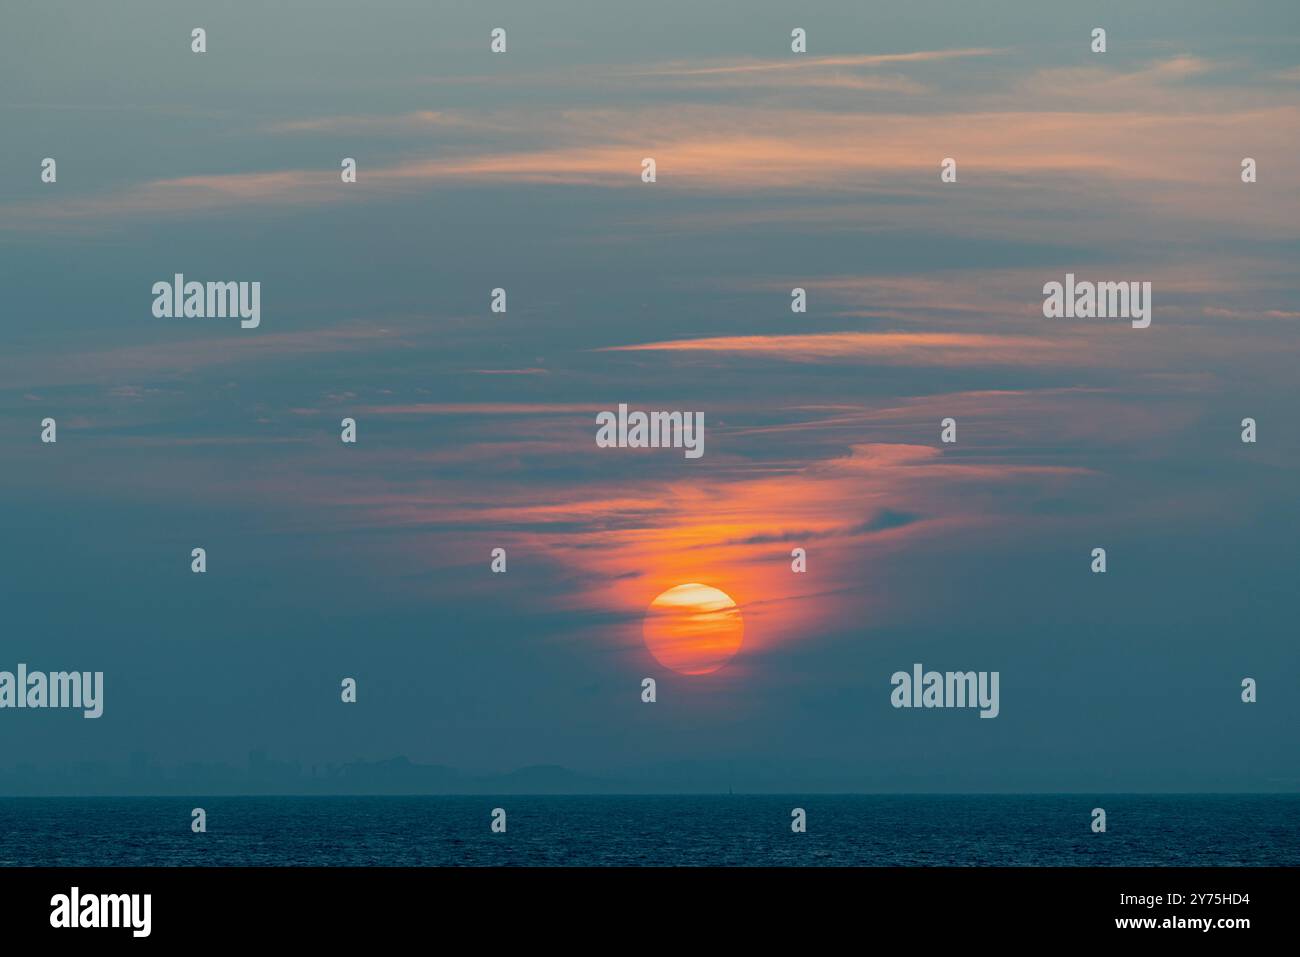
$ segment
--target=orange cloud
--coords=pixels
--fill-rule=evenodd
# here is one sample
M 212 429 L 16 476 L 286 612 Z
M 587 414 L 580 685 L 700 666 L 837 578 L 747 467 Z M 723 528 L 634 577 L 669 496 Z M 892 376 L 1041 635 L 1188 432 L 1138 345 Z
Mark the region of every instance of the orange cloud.
M 1044 337 L 947 333 L 883 332 L 836 332 L 816 334 L 775 335 L 749 335 L 677 340 L 609 347 L 598 351 L 646 351 L 720 353 L 759 356 L 797 361 L 838 360 L 870 360 L 887 363 L 926 365 L 1039 365 L 1046 361 L 1067 362 L 1075 354 L 1068 342 Z

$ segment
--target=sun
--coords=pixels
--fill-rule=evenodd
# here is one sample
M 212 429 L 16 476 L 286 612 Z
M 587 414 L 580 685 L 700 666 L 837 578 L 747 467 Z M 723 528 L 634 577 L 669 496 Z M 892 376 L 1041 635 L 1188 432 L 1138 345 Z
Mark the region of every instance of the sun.
M 742 644 L 744 625 L 740 610 L 732 598 L 719 589 L 699 583 L 687 583 L 670 588 L 656 597 L 648 608 L 643 625 L 643 637 L 650 652 L 661 665 L 684 675 L 702 675 L 718 670 L 737 653 Z

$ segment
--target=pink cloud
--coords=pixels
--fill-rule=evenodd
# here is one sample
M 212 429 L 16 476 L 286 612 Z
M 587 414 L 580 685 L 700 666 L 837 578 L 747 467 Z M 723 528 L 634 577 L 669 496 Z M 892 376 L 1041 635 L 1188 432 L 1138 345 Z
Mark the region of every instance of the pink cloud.
M 830 333 L 782 335 L 748 335 L 676 340 L 610 347 L 598 351 L 643 351 L 717 353 L 739 356 L 747 355 L 798 361 L 841 360 L 872 360 L 877 362 L 923 365 L 959 365 L 982 364 L 1036 366 L 1048 361 L 1060 363 L 1078 361 L 1076 352 L 1068 342 L 1045 337 L 950 333 L 886 332 L 836 332 Z

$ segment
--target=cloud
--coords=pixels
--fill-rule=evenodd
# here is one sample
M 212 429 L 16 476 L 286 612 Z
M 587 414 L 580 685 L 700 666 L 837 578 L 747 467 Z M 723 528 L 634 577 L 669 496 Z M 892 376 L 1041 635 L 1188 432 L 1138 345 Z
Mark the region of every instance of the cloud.
M 196 338 L 189 334 L 171 341 L 164 340 L 90 351 L 58 354 L 37 365 L 26 355 L 12 354 L 0 357 L 0 376 L 8 389 L 90 384 L 118 385 L 124 377 L 155 376 L 157 381 L 181 380 L 196 370 L 238 366 L 246 369 L 261 363 L 272 364 L 287 357 L 345 353 L 364 348 L 398 347 L 401 341 L 397 334 L 384 329 L 347 324 L 301 332 L 243 334 L 236 323 L 228 335 Z M 186 320 L 153 320 L 161 325 L 182 323 Z M 148 296 L 143 296 L 144 309 L 148 307 Z
M 1007 51 L 991 48 L 967 48 L 886 54 L 867 54 L 848 56 L 818 56 L 802 55 L 791 58 L 761 60 L 757 59 L 735 60 L 703 66 L 697 61 L 679 61 L 636 72 L 631 75 L 648 77 L 663 76 L 709 76 L 743 74 L 804 72 L 835 68 L 856 67 L 861 68 L 904 63 L 932 62 L 956 59 L 999 55 Z
M 491 122 L 480 114 L 447 111 L 420 110 L 396 115 L 338 115 L 270 122 L 258 127 L 262 132 L 280 134 L 309 133 L 331 133 L 367 134 L 376 133 L 406 133 L 449 129 L 472 130 L 503 130 L 509 128 Z
M 579 404 L 488 402 L 467 402 L 463 403 L 418 403 L 399 405 L 371 405 L 363 407 L 361 411 L 369 414 L 406 416 L 413 415 L 504 415 L 508 416 L 570 414 L 594 415 L 602 408 L 595 403 Z
M 837 360 L 842 361 L 869 360 L 882 363 L 913 365 L 1018 365 L 1039 366 L 1045 362 L 1069 363 L 1078 361 L 1078 355 L 1068 342 L 1042 337 L 952 333 L 884 332 L 834 332 L 830 333 L 779 335 L 747 335 L 675 340 L 609 347 L 597 351 L 627 352 L 636 351 L 719 353 L 736 356 L 759 356 L 797 362 Z
M 1257 208 L 1227 190 L 1206 190 L 1189 202 L 1187 187 L 1227 185 L 1236 173 L 1207 143 L 1243 143 L 1256 155 L 1287 157 L 1300 130 L 1300 110 L 1285 91 L 1190 82 L 1213 74 L 1218 64 L 1183 54 L 1125 74 L 1099 67 L 1046 69 L 1024 77 L 1012 91 L 964 93 L 960 86 L 944 97 L 944 112 L 905 112 L 848 98 L 836 109 L 696 97 L 668 104 L 498 111 L 489 115 L 423 110 L 388 116 L 343 116 L 281 121 L 270 126 L 283 133 L 392 130 L 423 135 L 433 127 L 448 135 L 433 158 L 397 155 L 367 163 L 357 184 L 344 186 L 335 168 L 199 174 L 147 182 L 105 195 L 52 197 L 5 206 L 3 220 L 13 230 L 108 217 L 224 213 L 235 205 L 269 207 L 380 200 L 409 194 L 433 184 L 510 183 L 640 189 L 641 159 L 652 155 L 658 163 L 656 190 L 734 193 L 872 193 L 938 202 L 938 161 L 948 155 L 958 160 L 960 184 L 946 194 L 945 206 L 970 184 L 1005 189 L 998 201 L 1023 211 L 1027 177 L 1058 190 L 1076 188 L 1070 179 L 1107 180 L 1106 203 L 1145 207 L 1165 216 L 1246 221 L 1277 229 L 1294 221 L 1298 203 L 1287 194 Z M 806 78 L 833 86 L 881 82 L 886 90 L 894 80 L 835 72 L 897 62 L 923 63 L 994 54 L 983 49 L 859 57 L 729 63 L 688 69 L 670 64 L 645 71 L 652 77 L 730 78 L 750 86 L 758 78 Z M 482 143 L 482 131 L 492 131 L 492 143 Z

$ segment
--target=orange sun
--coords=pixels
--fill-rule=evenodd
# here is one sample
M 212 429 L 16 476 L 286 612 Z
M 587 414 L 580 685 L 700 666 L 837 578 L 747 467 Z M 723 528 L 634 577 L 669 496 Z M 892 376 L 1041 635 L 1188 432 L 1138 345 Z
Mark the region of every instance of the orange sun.
M 724 591 L 698 583 L 687 583 L 668 589 L 654 599 L 647 611 L 643 626 L 644 640 L 651 653 L 660 664 L 681 674 L 698 675 L 716 671 L 734 656 L 742 644 L 744 625 L 738 606 Z

